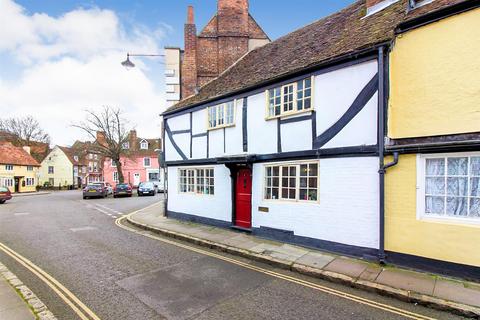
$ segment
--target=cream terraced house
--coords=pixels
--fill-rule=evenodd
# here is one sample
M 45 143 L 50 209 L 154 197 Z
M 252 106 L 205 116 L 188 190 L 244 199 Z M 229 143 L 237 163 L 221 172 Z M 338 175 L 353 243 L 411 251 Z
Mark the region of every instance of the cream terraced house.
M 30 154 L 30 147 L 17 147 L 8 142 L 2 142 L 0 145 L 0 186 L 8 187 L 11 192 L 19 193 L 28 192 L 35 192 L 38 180 L 38 174 L 39 164 Z

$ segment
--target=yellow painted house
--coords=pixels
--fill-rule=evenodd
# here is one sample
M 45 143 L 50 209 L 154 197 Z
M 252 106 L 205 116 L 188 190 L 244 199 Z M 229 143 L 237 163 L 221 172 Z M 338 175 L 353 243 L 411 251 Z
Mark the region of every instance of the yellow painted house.
M 469 277 L 480 273 L 480 6 L 478 1 L 467 1 L 401 24 L 397 29 L 397 34 L 389 55 L 389 96 L 386 152 L 391 155 L 386 161 L 392 161 L 392 155 L 398 156 L 398 163 L 387 170 L 385 189 L 385 248 L 389 261 L 419 267 L 425 267 L 445 273 L 460 274 Z
M 59 187 L 74 186 L 74 166 L 68 155 L 63 151 L 61 146 L 55 146 L 42 162 L 40 169 L 40 185 L 44 186 L 44 185 L 48 184 L 50 186 Z
M 39 164 L 29 153 L 29 147 L 21 148 L 22 147 L 17 147 L 8 142 L 2 142 L 0 145 L 0 186 L 4 186 L 9 188 L 11 192 L 21 193 L 24 192 L 35 192 L 36 190 Z

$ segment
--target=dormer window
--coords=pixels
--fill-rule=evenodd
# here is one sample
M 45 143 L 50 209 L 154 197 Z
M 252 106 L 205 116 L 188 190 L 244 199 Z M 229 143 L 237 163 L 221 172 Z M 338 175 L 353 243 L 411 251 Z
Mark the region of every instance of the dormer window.
M 434 1 L 435 0 L 411 0 L 409 1 L 410 7 L 410 9 L 414 9 L 430 3 Z
M 74 158 L 74 161 L 78 162 L 79 160 L 78 156 L 75 155 L 73 158 Z
M 140 144 L 140 149 L 145 150 L 149 149 L 148 148 L 148 142 L 146 140 L 142 140 Z
M 129 142 L 126 142 L 122 143 L 122 149 L 126 150 L 129 149 Z

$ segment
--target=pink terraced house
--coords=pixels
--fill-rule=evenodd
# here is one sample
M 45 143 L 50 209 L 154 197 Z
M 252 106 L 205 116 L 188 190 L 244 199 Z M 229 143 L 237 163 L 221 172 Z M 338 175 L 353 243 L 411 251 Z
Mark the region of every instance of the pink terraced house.
M 124 143 L 122 147 L 128 155 L 121 157 L 122 169 L 124 177 L 124 181 L 131 184 L 136 187 L 142 182 L 149 181 L 160 182 L 161 178 L 158 160 L 158 151 L 161 145 L 160 139 L 148 139 L 138 138 L 135 130 L 130 131 L 128 142 Z M 118 174 L 116 164 L 109 158 L 105 158 L 104 162 L 103 171 L 104 181 L 109 183 L 114 186 L 118 183 Z

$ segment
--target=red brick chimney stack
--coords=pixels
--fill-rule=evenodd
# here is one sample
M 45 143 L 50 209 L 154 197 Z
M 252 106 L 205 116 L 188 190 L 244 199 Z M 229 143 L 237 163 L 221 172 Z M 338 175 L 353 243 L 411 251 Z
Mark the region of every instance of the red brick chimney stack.
M 187 13 L 187 21 L 184 27 L 184 40 L 185 42 L 184 57 L 181 70 L 182 76 L 182 82 L 181 93 L 182 99 L 187 97 L 195 93 L 197 85 L 197 61 L 196 57 L 197 53 L 197 43 L 196 45 L 197 35 L 196 26 L 194 22 L 194 14 L 193 7 L 189 5 Z
M 230 66 L 241 57 L 244 53 L 248 52 L 248 39 L 249 7 L 248 0 L 218 0 L 218 56 L 218 68 L 220 73 L 222 72 Z

